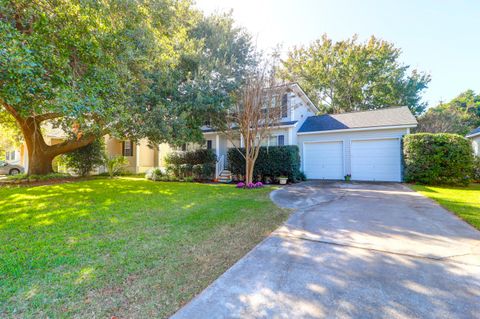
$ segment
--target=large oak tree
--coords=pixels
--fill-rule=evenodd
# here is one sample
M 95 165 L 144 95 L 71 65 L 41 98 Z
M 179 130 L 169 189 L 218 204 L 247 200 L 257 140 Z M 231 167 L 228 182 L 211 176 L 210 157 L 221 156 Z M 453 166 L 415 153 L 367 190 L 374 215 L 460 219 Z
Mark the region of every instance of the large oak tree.
M 205 17 L 191 7 L 190 1 L 178 0 L 128 1 L 34 0 L 0 0 L 0 100 L 1 110 L 12 115 L 20 127 L 29 151 L 29 171 L 34 174 L 43 174 L 52 171 L 51 162 L 55 156 L 86 146 L 106 133 L 122 138 L 137 139 L 147 137 L 153 146 L 163 142 L 178 143 L 202 139 L 199 127 L 207 116 L 229 105 L 230 94 L 242 79 L 242 72 L 252 61 L 250 36 L 241 29 L 235 28 L 230 15 Z M 49 121 L 52 126 L 61 128 L 70 136 L 64 143 L 50 146 L 45 143 L 41 128 L 43 121 Z

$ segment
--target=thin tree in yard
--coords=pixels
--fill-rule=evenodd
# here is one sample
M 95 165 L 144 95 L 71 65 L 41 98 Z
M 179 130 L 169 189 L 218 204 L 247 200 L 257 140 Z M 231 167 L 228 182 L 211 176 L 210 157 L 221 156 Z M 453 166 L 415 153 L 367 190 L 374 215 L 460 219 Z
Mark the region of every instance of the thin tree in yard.
M 255 163 L 258 157 L 260 148 L 263 141 L 269 137 L 273 128 L 279 124 L 282 118 L 282 106 L 286 108 L 283 98 L 288 89 L 287 85 L 279 84 L 276 80 L 274 70 L 266 63 L 252 72 L 246 79 L 244 84 L 238 91 L 235 97 L 235 103 L 223 118 L 224 127 L 220 129 L 244 158 L 246 163 L 245 180 L 246 184 L 253 182 L 253 175 Z M 244 153 L 236 143 L 239 137 L 243 139 Z

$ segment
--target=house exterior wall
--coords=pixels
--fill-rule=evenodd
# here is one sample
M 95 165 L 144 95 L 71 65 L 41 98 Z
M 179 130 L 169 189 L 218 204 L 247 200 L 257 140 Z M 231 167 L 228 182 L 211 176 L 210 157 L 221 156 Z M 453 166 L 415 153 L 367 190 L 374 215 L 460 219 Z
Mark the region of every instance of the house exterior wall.
M 478 135 L 471 138 L 470 138 L 472 142 L 472 146 L 474 153 L 476 156 L 480 156 L 480 135 Z
M 298 145 L 300 150 L 301 162 L 301 168 L 303 171 L 303 153 L 304 143 L 309 142 L 343 141 L 343 146 L 345 174 L 351 174 L 351 140 L 373 139 L 400 138 L 409 133 L 407 128 L 401 128 L 397 129 L 391 129 L 356 131 L 337 132 L 309 134 L 302 134 L 298 135 Z

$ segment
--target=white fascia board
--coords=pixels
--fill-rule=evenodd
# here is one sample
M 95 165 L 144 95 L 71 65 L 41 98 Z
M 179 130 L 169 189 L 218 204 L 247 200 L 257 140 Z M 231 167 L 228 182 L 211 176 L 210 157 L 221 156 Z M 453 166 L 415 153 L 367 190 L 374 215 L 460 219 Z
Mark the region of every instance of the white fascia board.
M 298 91 L 297 94 L 299 93 L 300 98 L 306 99 L 305 103 L 314 114 L 318 113 L 320 111 L 318 108 L 311 100 L 305 92 L 300 86 L 299 84 L 295 82 L 291 85 Z
M 472 138 L 480 135 L 480 132 L 478 132 L 470 135 L 466 135 L 466 138 Z
M 344 129 L 330 130 L 322 131 L 302 132 L 298 132 L 297 135 L 303 135 L 322 134 L 331 133 L 346 132 L 363 131 L 382 130 L 393 129 L 410 128 L 414 128 L 418 125 L 401 125 L 397 126 L 386 126 L 370 127 L 358 128 Z

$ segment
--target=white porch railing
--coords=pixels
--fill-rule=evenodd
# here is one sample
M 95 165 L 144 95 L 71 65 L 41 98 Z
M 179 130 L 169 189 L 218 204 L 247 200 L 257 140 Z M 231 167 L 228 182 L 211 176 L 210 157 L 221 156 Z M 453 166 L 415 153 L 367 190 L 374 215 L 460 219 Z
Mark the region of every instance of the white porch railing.
M 215 178 L 218 178 L 222 172 L 225 168 L 225 156 L 223 155 L 222 154 L 216 163 Z

